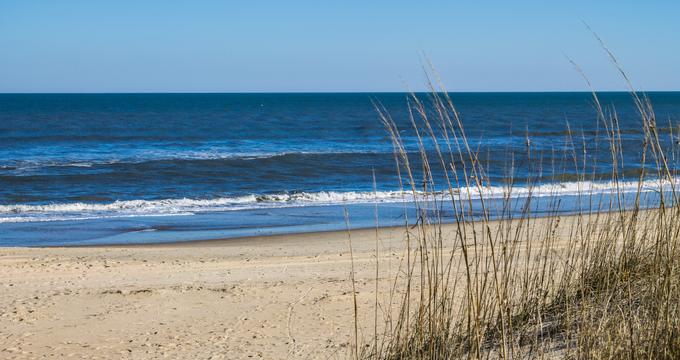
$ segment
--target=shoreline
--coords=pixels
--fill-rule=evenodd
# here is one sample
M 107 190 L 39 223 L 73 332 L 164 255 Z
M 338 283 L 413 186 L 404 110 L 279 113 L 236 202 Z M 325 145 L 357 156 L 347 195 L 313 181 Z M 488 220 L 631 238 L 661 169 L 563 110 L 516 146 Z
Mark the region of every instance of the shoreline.
M 213 247 L 237 245 L 246 242 L 260 243 L 264 242 L 281 241 L 285 241 L 291 238 L 301 239 L 302 238 L 312 240 L 319 237 L 330 236 L 335 238 L 343 236 L 347 237 L 348 230 L 328 230 L 324 231 L 296 232 L 280 234 L 258 235 L 220 238 L 212 239 L 186 240 L 161 242 L 143 243 L 94 244 L 90 245 L 86 244 L 80 245 L 52 246 L 22 247 L 17 248 L 109 248 L 143 248 L 147 247 L 152 248 L 185 247 Z M 376 232 L 375 227 L 361 227 L 359 228 L 352 228 L 349 230 L 352 234 L 357 233 L 365 236 L 365 232 Z M 379 226 L 377 230 L 382 232 L 386 231 L 392 232 L 404 228 L 404 226 Z M 445 227 L 453 223 L 444 223 Z M 0 247 L 0 249 L 5 248 L 14 248 L 12 247 Z
M 285 241 L 291 238 L 298 238 L 313 239 L 322 236 L 330 236 L 337 238 L 344 236 L 347 237 L 348 230 L 353 234 L 357 233 L 363 236 L 374 234 L 376 230 L 376 226 L 362 226 L 354 228 L 339 230 L 334 229 L 279 233 L 263 235 L 254 235 L 205 239 L 150 242 L 144 243 L 131 243 L 89 244 L 57 245 L 53 246 L 0 246 L 0 249 L 9 248 L 43 249 L 76 248 L 143 248 L 147 247 L 151 248 L 162 247 L 191 247 L 193 246 L 202 247 L 236 245 L 246 242 L 256 242 Z M 570 210 L 559 214 L 537 214 L 532 217 L 533 220 L 546 219 L 555 217 L 568 218 L 574 218 L 579 214 Z M 403 230 L 406 225 L 386 225 L 377 227 L 379 232 L 393 232 Z M 613 210 L 609 211 L 592 211 L 590 215 L 604 214 L 618 212 L 618 210 Z M 445 221 L 440 224 L 444 227 L 450 227 L 456 225 L 456 220 L 451 221 Z M 640 211 L 646 213 L 655 209 L 651 207 L 649 208 L 641 208 Z M 491 218 L 490 223 L 496 223 L 501 220 Z M 476 219 L 475 222 L 479 222 L 482 220 Z M 414 225 L 416 224 L 409 224 L 409 228 Z M 627 214 L 630 210 L 624 210 Z M 583 214 L 583 216 L 588 216 L 588 214 Z M 466 222 L 470 225 L 470 221 Z
M 353 231 L 375 228 L 374 215 L 376 208 L 379 213 L 380 227 L 404 226 L 404 214 L 415 217 L 416 209 L 412 202 L 401 202 L 336 204 L 305 207 L 282 207 L 265 210 L 259 209 L 201 213 L 186 215 L 118 217 L 65 221 L 9 222 L 0 224 L 0 231 L 4 236 L 0 237 L 0 247 L 51 247 L 130 246 L 192 242 L 225 241 L 229 239 L 256 238 L 271 236 L 346 231 L 343 214 L 344 209 L 350 209 L 350 227 Z M 591 193 L 585 192 L 578 195 L 535 196 L 532 201 L 532 212 L 535 217 L 551 216 L 555 213 L 551 208 L 552 200 L 560 198 L 560 215 L 576 214 L 584 208 L 580 201 L 595 201 L 595 211 L 604 212 L 616 210 L 607 207 L 607 203 L 614 200 L 611 193 Z M 641 208 L 657 206 L 658 194 L 651 188 L 643 188 Z M 444 201 L 440 199 L 445 223 L 456 222 L 450 215 L 452 210 L 448 200 Z M 473 199 L 468 210 L 478 218 L 483 210 L 480 202 Z M 504 197 L 487 198 L 487 202 L 503 206 Z M 516 194 L 508 201 L 520 203 L 526 199 L 520 194 Z M 623 206 L 634 206 L 629 196 Z M 491 213 L 491 219 L 504 216 Z

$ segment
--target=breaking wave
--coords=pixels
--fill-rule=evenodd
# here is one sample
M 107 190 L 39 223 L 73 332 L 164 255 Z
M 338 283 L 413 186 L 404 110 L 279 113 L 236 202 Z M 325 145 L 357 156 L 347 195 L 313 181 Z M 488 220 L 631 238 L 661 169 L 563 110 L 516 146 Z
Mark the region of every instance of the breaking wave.
M 0 223 L 36 222 L 51 221 L 80 220 L 120 217 L 155 216 L 190 215 L 199 213 L 232 211 L 252 209 L 373 203 L 381 203 L 412 202 L 416 200 L 446 199 L 450 197 L 449 191 L 425 194 L 406 191 L 389 191 L 369 192 L 351 191 L 345 192 L 322 191 L 309 192 L 250 195 L 204 199 L 193 199 L 187 198 L 152 200 L 124 200 L 105 203 L 82 203 L 18 204 L 0 205 Z M 672 185 L 680 185 L 677 178 L 675 183 L 657 180 L 647 180 L 641 183 L 635 182 L 567 182 L 537 185 L 532 187 L 520 186 L 510 188 L 505 186 L 465 187 L 454 190 L 454 197 L 470 198 L 477 199 L 483 195 L 486 199 L 507 197 L 520 198 L 529 196 L 533 197 L 591 195 L 618 193 L 654 192 L 669 191 Z

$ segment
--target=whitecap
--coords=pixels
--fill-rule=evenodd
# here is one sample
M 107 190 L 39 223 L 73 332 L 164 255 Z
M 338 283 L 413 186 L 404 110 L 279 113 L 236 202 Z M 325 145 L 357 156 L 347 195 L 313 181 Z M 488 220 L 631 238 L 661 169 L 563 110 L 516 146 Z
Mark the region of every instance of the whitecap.
M 0 205 L 0 223 L 72 220 L 119 217 L 185 215 L 209 212 L 218 212 L 265 208 L 296 207 L 372 203 L 382 203 L 411 202 L 415 200 L 450 199 L 450 192 L 446 190 L 432 193 L 401 191 L 344 191 L 331 191 L 261 194 L 251 194 L 239 196 L 204 199 L 187 198 L 148 200 L 122 200 L 106 203 L 84 203 L 18 204 Z M 457 199 L 477 199 L 481 196 L 487 199 L 532 197 L 588 196 L 602 194 L 635 193 L 639 190 L 643 192 L 653 192 L 670 191 L 671 185 L 680 186 L 678 179 L 674 182 L 649 179 L 642 182 L 565 182 L 545 184 L 533 186 L 516 186 L 512 188 L 505 186 L 460 187 L 452 190 Z

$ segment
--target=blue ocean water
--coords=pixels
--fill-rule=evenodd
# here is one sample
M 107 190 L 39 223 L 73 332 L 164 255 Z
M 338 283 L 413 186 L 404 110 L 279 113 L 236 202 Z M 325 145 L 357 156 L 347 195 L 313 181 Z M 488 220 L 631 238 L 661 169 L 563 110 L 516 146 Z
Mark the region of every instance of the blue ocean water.
M 344 229 L 343 211 L 349 209 L 352 227 L 373 226 L 374 203 L 379 203 L 381 225 L 402 223 L 405 210 L 391 142 L 372 103 L 379 102 L 387 108 L 400 129 L 407 150 L 413 154 L 417 179 L 420 166 L 417 157 L 418 141 L 408 119 L 407 94 L 402 93 L 344 94 L 0 94 L 0 246 L 24 246 L 193 240 L 289 232 Z M 565 149 L 587 147 L 587 172 L 594 175 L 590 186 L 603 191 L 610 186 L 596 181 L 611 174 L 610 152 L 598 139 L 605 130 L 598 121 L 590 93 L 456 93 L 451 95 L 460 113 L 470 142 L 484 163 L 491 185 L 501 186 L 511 173 L 518 181 L 516 185 L 521 195 L 523 179 L 533 176 L 539 182 L 557 179 L 561 182 L 565 201 L 574 196 L 575 167 L 565 165 Z M 640 167 L 642 129 L 637 111 L 628 93 L 600 93 L 602 103 L 615 109 L 621 131 L 623 174 L 635 179 Z M 680 92 L 656 92 L 648 94 L 655 109 L 664 144 L 673 146 L 673 128 L 680 118 Z M 435 152 L 431 140 L 423 144 L 431 154 Z M 577 137 L 568 137 L 567 125 Z M 376 180 L 377 193 L 373 192 L 373 173 Z M 531 152 L 527 152 L 527 136 L 530 140 Z

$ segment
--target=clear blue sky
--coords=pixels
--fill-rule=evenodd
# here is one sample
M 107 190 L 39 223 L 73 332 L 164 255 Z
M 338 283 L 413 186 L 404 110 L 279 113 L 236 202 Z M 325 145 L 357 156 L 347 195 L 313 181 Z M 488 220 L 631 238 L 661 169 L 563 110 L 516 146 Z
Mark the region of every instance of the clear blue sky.
M 582 21 L 589 23 L 617 54 L 626 69 L 643 90 L 680 90 L 680 4 L 677 0 L 625 1 L 521 1 L 450 0 L 446 1 L 339 1 L 251 0 L 238 1 L 164 0 L 58 1 L 0 0 L 0 92 L 116 92 L 393 91 L 422 88 L 423 78 L 420 66 L 420 51 L 428 54 L 451 91 L 508 91 L 585 90 L 584 83 L 565 58 L 565 53 L 581 64 L 599 90 L 622 90 L 624 86 Z

